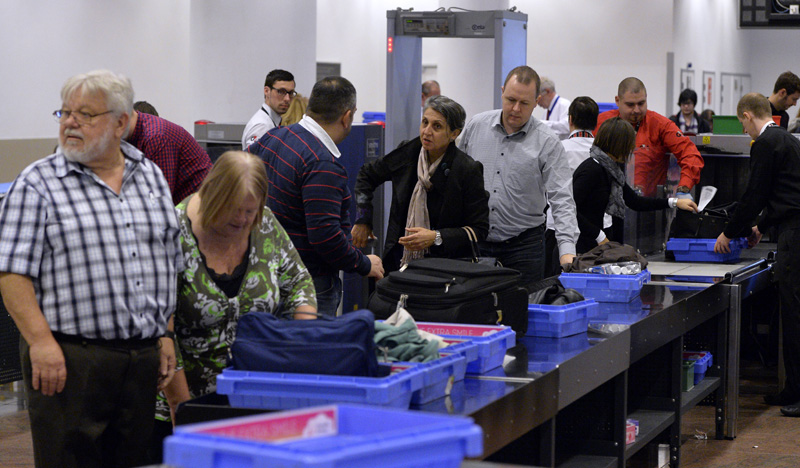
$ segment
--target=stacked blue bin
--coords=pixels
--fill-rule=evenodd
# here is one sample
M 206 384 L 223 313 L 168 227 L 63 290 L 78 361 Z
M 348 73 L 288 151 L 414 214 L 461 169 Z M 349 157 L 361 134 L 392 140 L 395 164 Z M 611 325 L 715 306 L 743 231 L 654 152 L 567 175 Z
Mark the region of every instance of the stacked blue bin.
M 589 318 L 597 314 L 598 303 L 591 299 L 564 305 L 528 304 L 528 328 L 526 332 L 526 336 L 557 338 L 579 334 L 587 331 Z
M 200 468 L 279 467 L 310 468 L 339 468 L 371 466 L 401 466 L 409 468 L 427 468 L 431 466 L 447 468 L 458 468 L 465 457 L 475 457 L 482 454 L 483 433 L 471 418 L 350 405 L 336 405 L 288 412 L 266 414 L 177 427 L 174 434 L 165 440 L 164 463 L 173 466 Z
M 516 342 L 516 334 L 510 327 L 502 326 L 474 325 L 424 322 L 417 322 L 418 329 L 440 336 L 446 340 L 450 345 L 440 351 L 463 354 L 467 361 L 466 374 L 474 375 L 481 374 L 501 366 L 507 350 L 513 347 Z

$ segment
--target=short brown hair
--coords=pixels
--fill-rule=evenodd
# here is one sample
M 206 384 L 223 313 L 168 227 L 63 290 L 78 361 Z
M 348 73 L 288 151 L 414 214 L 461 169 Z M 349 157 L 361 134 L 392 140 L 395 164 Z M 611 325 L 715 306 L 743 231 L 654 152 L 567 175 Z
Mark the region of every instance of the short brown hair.
M 595 137 L 593 144 L 610 156 L 615 161 L 621 163 L 626 162 L 629 156 L 635 147 L 636 132 L 630 123 L 619 117 L 614 117 L 603 122 L 599 128 Z
M 759 119 L 767 119 L 771 118 L 772 114 L 770 103 L 766 97 L 758 93 L 748 93 L 741 98 L 737 105 L 737 117 L 742 118 L 745 111 L 749 112 Z
M 773 94 L 778 93 L 781 89 L 785 89 L 788 96 L 789 95 L 794 94 L 800 91 L 800 77 L 799 77 L 790 71 L 786 71 L 779 76 L 774 86 Z
M 541 81 L 537 72 L 528 66 L 518 66 L 510 71 L 507 75 L 504 84 L 504 88 L 512 77 L 516 76 L 519 83 L 526 85 L 530 84 L 531 81 L 534 81 L 536 86 L 536 94 L 538 97 Z
M 198 193 L 201 199 L 199 210 L 201 218 L 201 224 L 204 228 L 214 226 L 228 209 L 239 206 L 247 195 L 253 195 L 259 202 L 259 210 L 251 230 L 260 222 L 263 215 L 263 211 L 267 199 L 268 181 L 264 164 L 256 155 L 242 151 L 227 151 L 217 160 L 203 182 Z
M 633 77 L 628 77 L 621 81 L 618 87 L 618 92 L 617 96 L 621 98 L 626 93 L 630 92 L 635 94 L 643 91 L 646 96 L 646 90 L 645 86 L 643 82 L 637 78 Z

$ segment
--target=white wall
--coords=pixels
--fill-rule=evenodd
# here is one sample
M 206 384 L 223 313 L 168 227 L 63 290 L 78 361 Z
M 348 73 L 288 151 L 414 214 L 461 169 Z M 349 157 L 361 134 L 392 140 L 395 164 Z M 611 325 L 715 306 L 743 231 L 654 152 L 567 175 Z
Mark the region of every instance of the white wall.
M 0 139 L 44 138 L 56 136 L 57 127 L 50 114 L 61 105 L 59 91 L 65 79 L 72 75 L 104 67 L 127 75 L 132 79 L 136 99 L 150 101 L 163 116 L 193 131 L 193 122 L 201 118 L 219 121 L 247 121 L 263 100 L 263 79 L 271 68 L 285 68 L 295 73 L 299 91 L 308 94 L 315 78 L 316 40 L 316 0 L 277 0 L 263 1 L 241 0 L 117 0 L 3 0 L 0 4 L 0 100 Z M 265 19 L 281 14 L 282 20 L 268 23 Z
M 663 113 L 666 99 L 666 58 L 672 43 L 672 1 L 617 0 L 613 1 L 577 0 L 566 2 L 562 0 L 517 0 L 514 4 L 529 15 L 528 50 L 529 65 L 554 81 L 558 93 L 569 99 L 583 95 L 591 97 L 598 102 L 614 102 L 619 82 L 626 77 L 635 76 L 644 82 L 648 92 L 648 109 Z M 538 108 L 534 115 L 543 116 L 547 111 Z
M 738 0 L 706 0 L 701 2 L 689 0 L 675 0 L 674 27 L 675 78 L 673 92 L 675 98 L 668 109 L 668 116 L 678 111 L 677 99 L 681 91 L 680 78 L 680 69 L 686 69 L 690 62 L 695 72 L 695 90 L 700 97 L 702 91 L 701 82 L 704 71 L 715 72 L 716 83 L 713 90 L 716 94 L 714 111 L 720 115 L 720 97 L 719 88 L 722 73 L 751 74 L 755 80 L 758 71 L 752 69 L 752 60 L 750 36 L 751 31 L 738 29 Z M 702 106 L 698 103 L 698 112 Z
M 317 40 L 318 60 L 342 62 L 342 74 L 353 79 L 359 92 L 359 108 L 363 110 L 385 111 L 386 29 L 386 10 L 400 6 L 404 8 L 413 7 L 418 11 L 431 11 L 441 7 L 457 6 L 470 9 L 505 9 L 512 5 L 529 15 L 527 53 L 529 65 L 555 81 L 559 92 L 569 98 L 588 94 L 599 101 L 613 101 L 619 81 L 628 76 L 639 76 L 648 87 L 650 107 L 663 113 L 666 93 L 666 56 L 672 45 L 672 1 L 647 2 L 646 9 L 639 0 L 616 0 L 612 2 L 598 2 L 594 0 L 518 0 L 511 2 L 504 0 L 423 1 L 400 3 L 395 1 L 355 0 L 344 2 L 333 0 L 318 0 L 318 31 Z M 469 115 L 492 108 L 493 84 L 492 75 L 483 71 L 493 63 L 492 41 L 464 39 L 424 39 L 423 44 L 423 64 L 438 64 L 438 75 L 443 93 L 463 104 Z M 348 19 L 358 26 L 341 27 Z

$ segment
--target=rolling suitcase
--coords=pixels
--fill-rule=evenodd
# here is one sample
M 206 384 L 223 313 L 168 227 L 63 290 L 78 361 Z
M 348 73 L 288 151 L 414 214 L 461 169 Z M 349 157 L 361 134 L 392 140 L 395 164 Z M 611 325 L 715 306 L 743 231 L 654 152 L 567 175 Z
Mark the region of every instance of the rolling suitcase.
M 370 299 L 368 307 L 378 318 L 384 319 L 392 315 L 400 302 L 417 321 L 433 322 L 508 325 L 519 334 L 524 334 L 527 329 L 527 313 L 528 295 L 527 290 L 519 286 L 519 272 L 512 269 L 459 260 L 440 258 L 424 258 L 413 262 L 403 271 L 392 272 L 376 284 L 376 290 Z

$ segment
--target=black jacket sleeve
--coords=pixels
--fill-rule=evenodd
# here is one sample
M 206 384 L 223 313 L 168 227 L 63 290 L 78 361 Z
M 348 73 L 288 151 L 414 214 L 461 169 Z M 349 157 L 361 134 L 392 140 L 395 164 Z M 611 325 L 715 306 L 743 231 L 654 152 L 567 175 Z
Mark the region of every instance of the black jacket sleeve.
M 623 187 L 623 198 L 626 205 L 630 208 L 636 211 L 652 211 L 669 208 L 669 203 L 667 199 L 646 197 L 638 195 L 627 183 Z
M 357 209 L 357 214 L 355 224 L 364 224 L 372 227 L 373 213 L 373 205 L 374 191 L 385 182 L 391 180 L 392 174 L 391 162 L 385 157 L 381 157 L 362 166 L 358 173 L 354 190 Z

